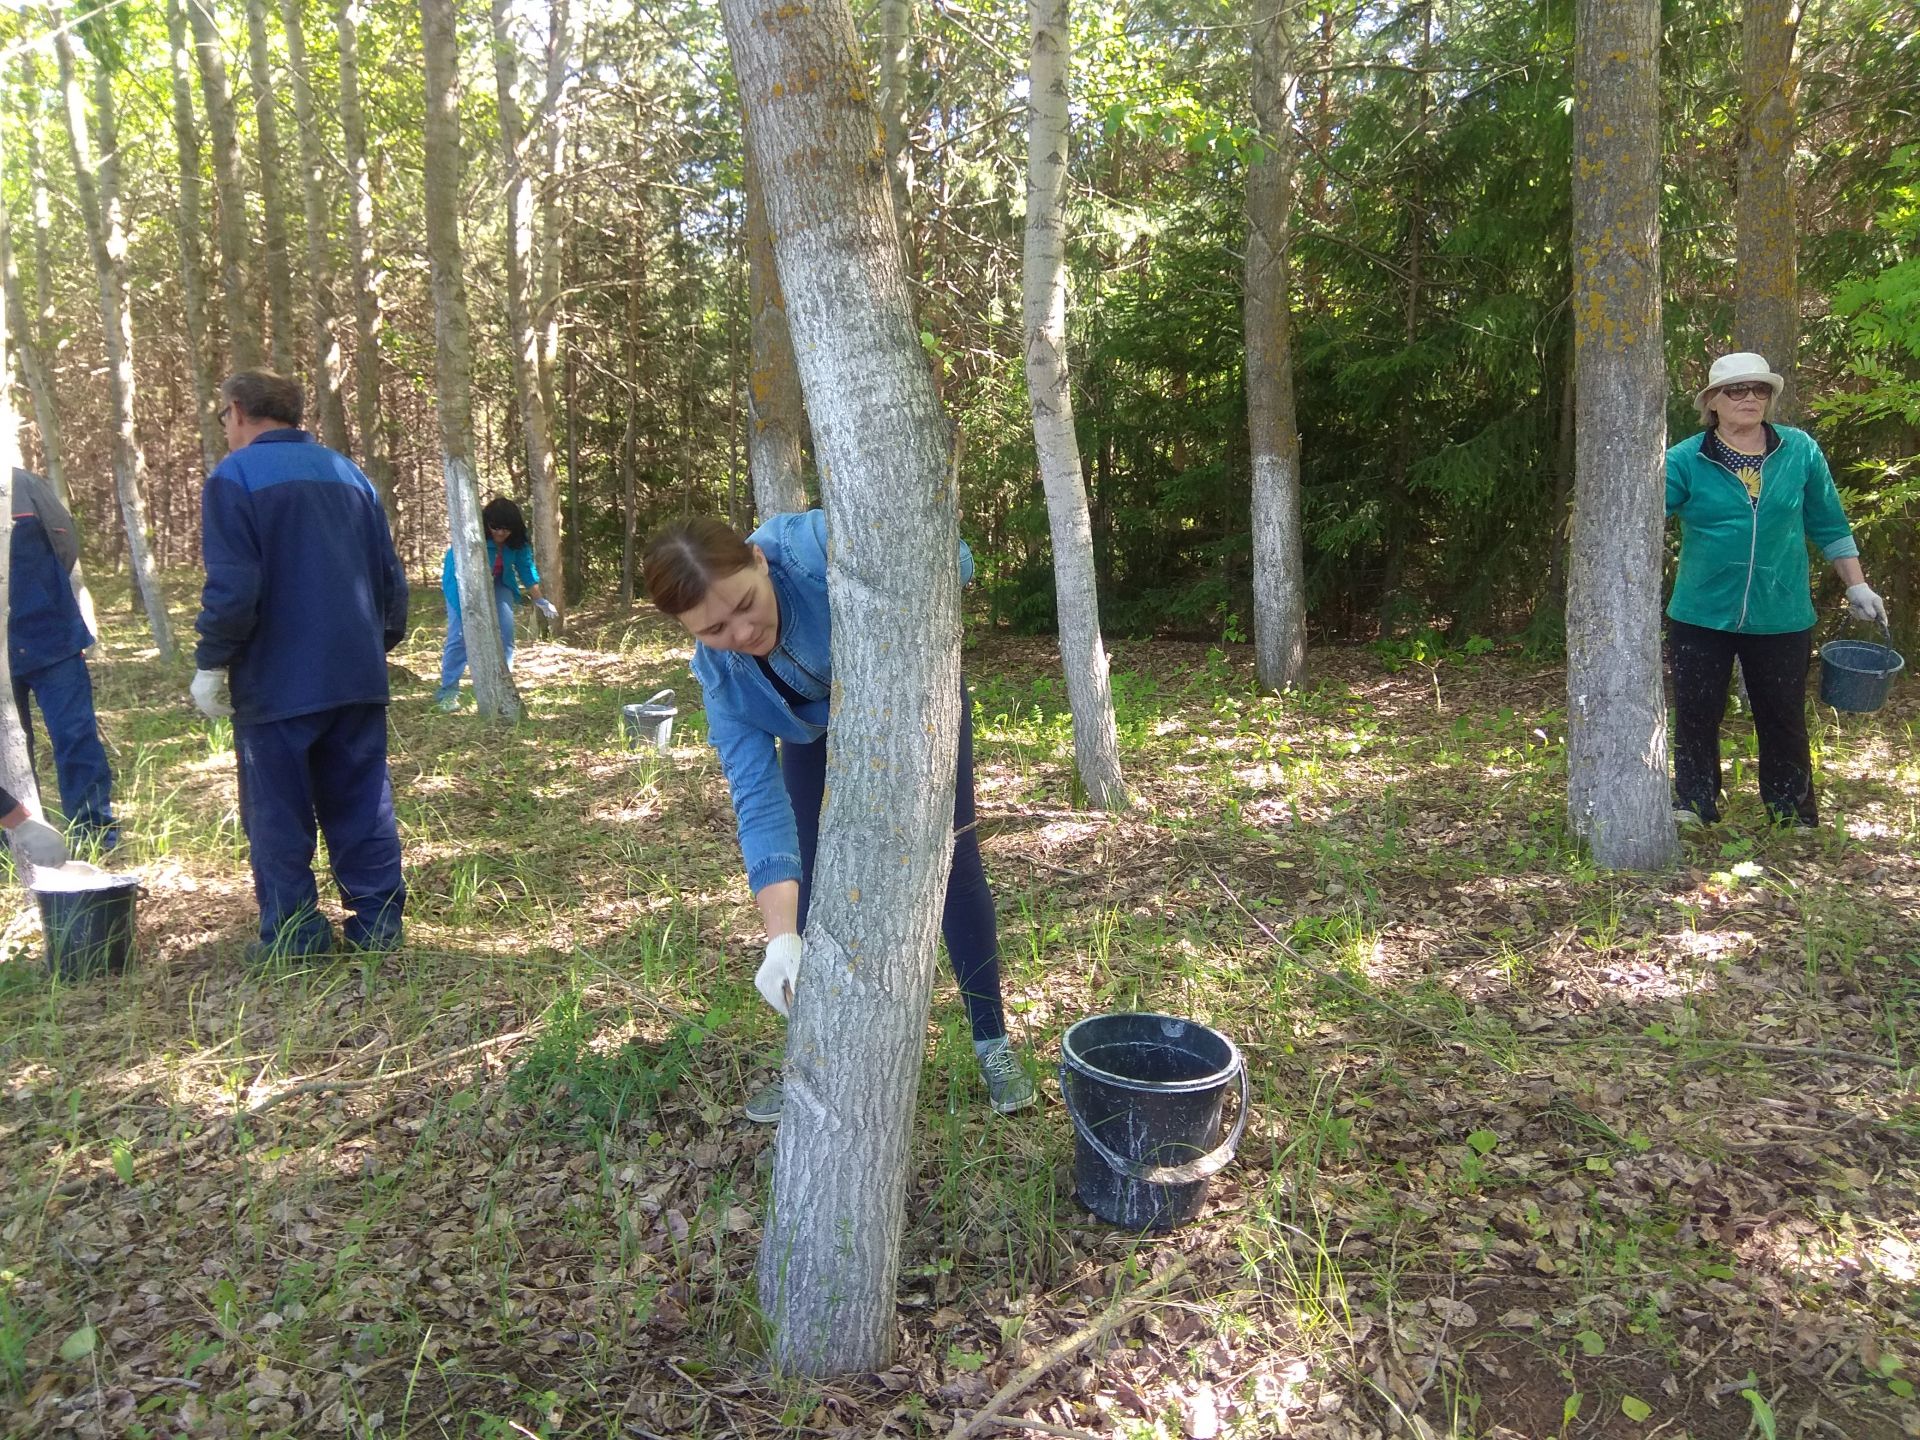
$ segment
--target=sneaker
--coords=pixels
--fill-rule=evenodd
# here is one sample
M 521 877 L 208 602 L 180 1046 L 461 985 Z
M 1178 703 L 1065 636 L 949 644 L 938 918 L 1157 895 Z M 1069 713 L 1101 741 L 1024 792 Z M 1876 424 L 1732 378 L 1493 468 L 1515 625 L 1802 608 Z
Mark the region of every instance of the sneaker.
M 1705 823 L 1703 817 L 1694 809 L 1684 806 L 1676 806 L 1673 811 L 1673 819 L 1681 829 L 1696 828 L 1702 827 Z
M 457 694 L 440 696 L 435 703 L 437 709 L 442 713 L 451 714 L 456 712 L 459 708 L 459 699 Z
M 1031 1105 L 1038 1099 L 1035 1087 L 1008 1041 L 1003 1038 L 990 1044 L 979 1056 L 981 1072 L 987 1086 L 992 1109 L 1001 1114 L 1012 1114 Z
M 783 1102 L 783 1091 L 781 1083 L 777 1082 L 762 1089 L 747 1102 L 743 1110 L 746 1119 L 756 1123 L 777 1123 L 781 1117 Z

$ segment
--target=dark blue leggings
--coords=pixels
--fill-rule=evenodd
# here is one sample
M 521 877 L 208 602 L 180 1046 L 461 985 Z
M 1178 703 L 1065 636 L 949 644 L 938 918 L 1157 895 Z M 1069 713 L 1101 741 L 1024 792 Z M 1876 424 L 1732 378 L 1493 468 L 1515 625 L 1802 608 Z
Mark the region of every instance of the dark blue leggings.
M 1006 1033 L 1002 1009 L 994 901 L 983 866 L 976 832 L 971 702 L 964 685 L 954 802 L 955 845 L 942 916 L 943 936 L 976 1043 L 1001 1037 Z M 803 872 L 800 884 L 798 919 L 803 932 L 806 923 L 826 779 L 826 737 L 807 745 L 783 739 L 780 743 L 782 776 L 795 813 Z

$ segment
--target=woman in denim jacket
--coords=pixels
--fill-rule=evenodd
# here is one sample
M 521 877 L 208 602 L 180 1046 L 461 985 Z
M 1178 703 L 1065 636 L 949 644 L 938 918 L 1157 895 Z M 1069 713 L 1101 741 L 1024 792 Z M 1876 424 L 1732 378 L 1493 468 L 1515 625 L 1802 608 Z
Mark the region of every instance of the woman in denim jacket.
M 746 538 L 716 519 L 694 519 L 672 523 L 651 540 L 643 563 L 647 589 L 655 605 L 681 622 L 696 640 L 692 669 L 703 687 L 709 730 L 732 795 L 742 856 L 770 943 L 755 983 L 769 1003 L 784 1014 L 798 970 L 825 787 L 831 666 L 826 517 L 818 511 L 776 516 Z M 1036 1091 L 1007 1040 L 1001 1000 L 995 913 L 975 830 L 971 703 L 963 686 L 955 797 L 955 846 L 942 919 L 943 934 L 971 1025 L 976 1051 L 994 1110 L 1009 1114 L 1033 1103 Z M 779 1119 L 781 1095 L 776 1085 L 749 1102 L 747 1116 L 764 1122 Z M 973 578 L 972 556 L 961 546 L 962 583 Z

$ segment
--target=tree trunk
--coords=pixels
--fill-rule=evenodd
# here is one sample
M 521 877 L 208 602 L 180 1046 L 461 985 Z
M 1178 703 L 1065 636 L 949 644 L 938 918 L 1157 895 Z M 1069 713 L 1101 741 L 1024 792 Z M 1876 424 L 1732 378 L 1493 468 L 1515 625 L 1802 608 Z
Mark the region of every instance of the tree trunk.
M 1567 623 L 1569 704 L 1568 777 L 1570 822 L 1604 868 L 1655 870 L 1671 865 L 1675 853 L 1659 638 L 1659 595 L 1662 579 L 1664 413 L 1667 384 L 1662 346 L 1659 255 L 1660 137 L 1657 82 L 1660 0 L 1579 0 L 1576 6 L 1574 204 L 1576 472 Z
M 1039 468 L 1047 506 L 1052 542 L 1060 652 L 1072 715 L 1077 770 L 1090 804 L 1099 809 L 1129 808 L 1120 761 L 1108 662 L 1101 633 L 1089 514 L 1075 428 L 1067 345 L 1067 287 L 1065 243 L 1070 54 L 1068 0 L 1030 0 L 1029 144 L 1024 259 L 1025 368 Z
M 768 226 L 760 178 L 749 153 L 745 167 L 746 214 L 745 233 L 748 267 L 751 357 L 748 390 L 748 460 L 756 511 L 763 521 L 776 514 L 798 512 L 807 508 L 802 442 L 805 420 L 798 374 Z
M 1300 487 L 1300 446 L 1295 409 L 1290 332 L 1290 225 L 1293 206 L 1294 110 L 1297 87 L 1291 44 L 1278 3 L 1270 12 L 1254 18 L 1252 104 L 1260 144 L 1247 176 L 1248 239 L 1245 266 L 1244 326 L 1252 492 L 1254 623 L 1257 681 L 1262 688 L 1276 693 L 1298 684 L 1304 676 L 1306 657 L 1306 611 Z
M 23 286 L 13 251 L 7 217 L 0 210 L 0 283 L 4 284 L 5 322 L 35 414 L 46 476 L 65 502 L 66 495 L 57 404 L 52 377 L 38 346 L 30 339 L 33 328 L 27 310 Z M 7 384 L 7 371 L 0 367 L 0 386 Z
M 550 451 L 544 479 L 536 472 L 530 494 L 535 554 L 548 596 L 560 611 L 559 628 L 564 629 L 568 611 L 567 559 L 562 540 L 557 462 L 551 453 L 556 404 L 555 367 L 561 329 L 561 257 L 568 238 L 562 228 L 559 200 L 565 175 L 566 146 L 563 102 L 569 69 L 571 46 L 571 16 L 568 0 L 551 0 L 545 61 L 546 83 L 539 119 L 543 178 L 539 193 L 538 262 L 532 309 L 537 348 L 535 372 L 538 392 L 546 421 Z
M 9 614 L 11 537 L 13 522 L 12 474 L 19 460 L 17 419 L 13 407 L 11 386 L 3 381 L 10 372 L 10 325 L 6 306 L 0 306 L 0 478 L 0 502 L 0 560 L 0 615 Z M 32 815 L 40 816 L 41 807 L 25 734 L 15 702 L 10 665 L 10 647 L 0 643 L 0 786 L 4 786 Z M 17 852 L 12 856 L 19 873 L 31 875 L 30 862 Z M 0 138 L 0 173 L 4 173 L 4 140 Z
M 772 1210 L 766 1217 L 758 1283 L 778 1369 L 816 1374 L 884 1369 L 890 1358 L 911 1139 L 941 905 L 952 852 L 953 781 L 960 709 L 958 531 L 948 432 L 917 335 L 890 198 L 876 159 L 868 74 L 845 0 L 773 9 L 752 0 L 724 0 L 721 7 L 766 205 L 827 504 L 835 709 L 828 754 L 829 798 L 823 813 L 802 983 L 789 1028 L 785 1115 L 776 1140 Z
M 209 331 L 206 308 L 206 285 L 201 256 L 202 215 L 200 142 L 192 105 L 192 48 L 183 0 L 168 0 L 166 17 L 170 41 L 173 116 L 179 172 L 179 240 L 182 289 L 186 334 L 182 338 L 187 351 L 203 465 L 209 474 L 225 454 L 225 444 L 217 414 L 217 388 L 208 351 Z
M 1796 260 L 1797 219 L 1792 166 L 1796 127 L 1797 67 L 1794 54 L 1799 10 L 1798 0 L 1743 0 L 1744 109 L 1739 158 L 1739 185 L 1736 202 L 1735 347 L 1761 353 L 1787 384 L 1774 406 L 1775 417 L 1793 423 L 1799 414 L 1795 365 L 1798 335 Z
M 63 432 L 56 383 L 46 343 L 56 319 L 51 286 L 51 199 L 39 137 L 41 123 L 38 69 L 31 51 L 20 55 L 22 86 L 22 123 L 32 229 L 33 300 L 30 312 L 24 283 L 13 269 L 8 271 L 8 303 L 19 306 L 9 319 L 14 345 L 33 406 L 46 478 L 69 509 L 73 508 L 65 473 Z
M 133 340 L 127 268 L 127 238 L 121 217 L 111 72 L 101 63 L 94 70 L 95 111 L 102 159 L 94 159 L 85 102 L 76 71 L 70 34 L 62 30 L 56 38 L 76 192 L 93 257 L 108 363 L 113 467 L 135 591 L 143 605 L 160 659 L 170 663 L 176 653 L 170 622 L 149 545 L 145 508 L 145 461 L 136 433 Z
M 343 149 L 348 181 L 348 235 L 355 314 L 355 407 L 360 440 L 362 468 L 376 488 L 392 522 L 399 517 L 393 462 L 381 401 L 380 340 L 383 324 L 374 253 L 374 216 L 367 160 L 367 144 L 359 78 L 358 29 L 363 0 L 339 0 L 335 14 L 339 56 L 339 96 Z
M 259 367 L 263 359 L 258 313 L 249 302 L 244 258 L 248 248 L 247 218 L 233 97 L 220 34 L 210 0 L 185 0 L 193 32 L 211 143 L 217 204 L 220 276 L 228 333 L 230 365 L 235 371 Z
M 910 277 L 917 277 L 911 206 L 913 160 L 910 144 L 909 105 L 909 79 L 912 68 L 913 0 L 878 0 L 880 36 L 878 103 L 895 222 Z
M 424 195 L 435 321 L 435 377 L 451 548 L 454 554 L 464 634 L 478 711 L 482 719 L 516 722 L 523 713 L 507 668 L 486 555 L 472 449 L 470 328 L 458 218 L 462 165 L 458 124 L 459 74 L 454 0 L 420 0 L 425 71 Z
M 352 453 L 343 397 L 342 355 L 338 335 L 329 235 L 330 223 L 325 155 L 308 74 L 302 0 L 282 0 L 282 17 L 287 43 L 302 170 L 302 198 L 313 345 L 312 389 L 317 408 L 317 431 L 324 444 L 343 453 Z
M 265 0 L 246 0 L 249 68 L 253 91 L 264 225 L 263 258 L 267 276 L 271 335 L 271 360 L 274 369 L 283 375 L 295 375 L 296 357 L 294 306 L 285 202 L 283 157 L 279 141 L 274 86 L 269 55 Z
M 523 121 L 516 93 L 519 76 L 519 54 L 509 27 L 509 0 L 491 0 L 490 10 L 502 156 L 505 169 L 508 345 L 512 379 L 518 401 L 521 435 L 534 520 L 536 560 L 546 585 L 556 591 L 555 605 L 565 603 L 558 568 L 557 486 L 548 395 L 542 385 L 538 338 L 528 295 L 533 269 L 533 191 L 525 160 Z

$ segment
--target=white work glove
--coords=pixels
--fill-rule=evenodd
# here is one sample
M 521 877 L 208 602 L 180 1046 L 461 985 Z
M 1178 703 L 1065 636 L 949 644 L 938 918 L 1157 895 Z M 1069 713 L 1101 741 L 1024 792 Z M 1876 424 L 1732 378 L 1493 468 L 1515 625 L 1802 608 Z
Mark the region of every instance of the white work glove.
M 1888 624 L 1888 611 L 1884 599 L 1864 582 L 1848 586 L 1846 592 L 1847 602 L 1854 616 L 1860 620 L 1884 625 Z
M 558 610 L 552 601 L 543 596 L 533 602 L 536 608 L 550 621 L 558 621 Z
M 65 864 L 70 858 L 68 847 L 60 832 L 44 821 L 30 816 L 10 831 L 15 853 L 36 867 L 56 868 Z
M 755 975 L 755 985 L 764 1000 L 782 1016 L 788 1016 L 797 982 L 803 948 L 801 936 L 792 932 L 775 937 L 767 946 L 765 959 Z
M 234 712 L 230 696 L 227 669 L 207 670 L 197 670 L 190 687 L 191 699 L 202 714 L 211 719 L 231 717 Z

